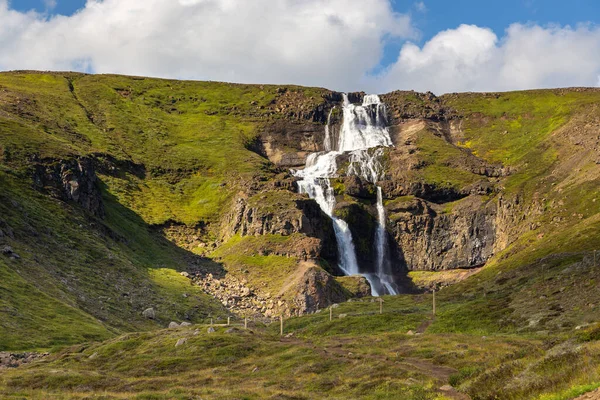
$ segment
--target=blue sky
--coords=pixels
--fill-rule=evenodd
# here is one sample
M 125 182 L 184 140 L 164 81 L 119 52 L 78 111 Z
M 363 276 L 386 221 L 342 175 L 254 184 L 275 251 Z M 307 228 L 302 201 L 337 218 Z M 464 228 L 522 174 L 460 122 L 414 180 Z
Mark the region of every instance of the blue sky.
M 92 8 L 83 0 L 0 0 L 0 70 L 21 69 L 77 70 L 88 72 L 134 74 L 186 79 L 219 80 L 253 83 L 291 83 L 345 90 L 354 89 L 385 91 L 395 89 L 431 90 L 435 92 L 504 90 L 567 86 L 600 86 L 600 0 L 411 0 L 96 0 Z
M 421 1 L 391 0 L 392 5 L 395 11 L 402 13 L 410 13 L 417 28 L 421 33 L 420 39 L 412 41 L 419 43 L 425 42 L 441 31 L 455 28 L 462 24 L 471 24 L 491 28 L 500 38 L 503 34 L 504 30 L 513 23 L 534 23 L 540 25 L 557 24 L 574 26 L 581 23 L 600 23 L 600 0 L 461 0 L 435 0 Z M 54 14 L 70 15 L 85 6 L 86 0 L 56 0 L 50 12 Z M 11 0 L 9 5 L 16 10 L 23 11 L 35 10 L 39 12 L 48 11 L 49 0 Z M 405 39 L 390 40 L 386 43 L 384 55 L 381 61 L 382 66 L 386 66 L 395 61 L 399 51 Z M 426 7 L 422 10 L 419 3 Z

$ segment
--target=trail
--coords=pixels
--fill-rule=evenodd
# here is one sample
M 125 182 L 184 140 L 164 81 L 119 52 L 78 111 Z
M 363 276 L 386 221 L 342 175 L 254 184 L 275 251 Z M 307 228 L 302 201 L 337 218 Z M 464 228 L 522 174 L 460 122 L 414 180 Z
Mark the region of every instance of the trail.
M 450 377 L 459 371 L 451 367 L 436 364 L 428 360 L 411 357 L 400 357 L 395 362 L 389 355 L 358 352 L 350 345 L 355 344 L 354 339 L 340 337 L 335 339 L 335 343 L 331 343 L 318 345 L 310 341 L 292 337 L 284 337 L 279 340 L 284 343 L 305 348 L 320 353 L 324 358 L 333 357 L 347 361 L 361 362 L 366 359 L 374 363 L 388 363 L 393 362 L 396 367 L 404 367 L 410 371 L 416 371 L 433 379 L 439 387 L 438 391 L 447 397 L 454 400 L 471 400 L 470 396 L 460 392 L 449 385 Z
M 600 389 L 596 389 L 595 391 L 589 392 L 578 397 L 572 400 L 600 400 Z

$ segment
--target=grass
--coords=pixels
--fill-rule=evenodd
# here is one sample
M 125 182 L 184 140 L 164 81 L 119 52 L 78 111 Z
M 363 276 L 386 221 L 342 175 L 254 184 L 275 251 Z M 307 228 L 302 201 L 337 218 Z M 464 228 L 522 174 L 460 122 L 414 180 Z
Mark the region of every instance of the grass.
M 451 188 L 457 191 L 482 179 L 482 177 L 464 168 L 468 154 L 458 147 L 453 145 L 443 138 L 425 130 L 418 133 L 418 139 L 416 144 L 424 167 L 415 172 L 415 178 L 442 188 Z
M 553 134 L 568 123 L 576 115 L 583 112 L 600 99 L 600 93 L 593 91 L 580 92 L 555 90 L 541 90 L 537 91 L 512 92 L 493 94 L 468 94 L 456 96 L 446 95 L 443 101 L 466 116 L 463 126 L 464 138 L 462 145 L 478 156 L 492 162 L 499 162 L 504 165 L 516 167 L 518 172 L 506 181 L 506 190 L 515 192 L 524 187 L 528 190 L 532 190 L 531 186 L 539 183 L 534 180 L 544 175 L 557 160 L 557 153 L 555 147 L 549 145 Z
M 277 108 L 282 102 L 310 109 L 322 101 L 323 89 L 174 81 L 131 77 L 52 73 L 0 73 L 0 245 L 10 245 L 21 257 L 13 261 L 0 254 L 0 350 L 53 349 L 53 354 L 42 362 L 0 374 L 0 395 L 9 398 L 180 398 L 362 398 L 443 399 L 439 388 L 448 382 L 474 399 L 564 399 L 594 389 L 600 380 L 598 330 L 600 295 L 596 289 L 600 270 L 593 265 L 590 250 L 600 249 L 599 173 L 579 120 L 596 121 L 599 92 L 541 91 L 443 96 L 441 101 L 461 115 L 458 147 L 427 128 L 416 135 L 416 168 L 399 172 L 408 185 L 419 180 L 445 193 L 465 195 L 471 186 L 485 180 L 493 189 L 483 200 L 498 205 L 496 223 L 505 228 L 498 240 L 506 240 L 481 272 L 439 292 L 436 318 L 432 318 L 430 295 L 385 297 L 383 315 L 371 298 L 340 304 L 330 322 L 328 311 L 285 320 L 285 330 L 294 336 L 280 339 L 277 324 L 253 324 L 251 331 L 207 333 L 207 325 L 161 331 L 171 320 L 201 323 L 208 317 L 225 318 L 229 313 L 214 299 L 195 288 L 179 273 L 191 267 L 232 273 L 258 290 L 276 295 L 302 267 L 304 252 L 315 243 L 302 234 L 239 236 L 223 223 L 240 191 L 248 192 L 248 207 L 273 220 L 302 221 L 301 196 L 275 186 L 279 171 L 250 149 L 266 123 L 279 119 L 299 120 L 292 106 Z M 31 160 L 69 158 L 88 155 L 110 161 L 99 176 L 107 215 L 102 221 L 84 213 L 77 205 L 58 201 L 31 188 Z M 369 202 L 359 203 L 345 195 L 343 182 L 335 181 L 336 194 L 347 203 L 336 211 L 350 221 L 354 236 L 372 237 L 374 225 Z M 168 241 L 159 231 L 164 223 L 202 231 L 201 236 L 219 244 L 212 252 L 203 246 L 203 258 Z M 488 163 L 511 172 L 505 177 L 486 177 L 469 169 Z M 385 199 L 389 210 L 409 211 L 413 196 Z M 434 209 L 450 217 L 461 204 L 441 195 L 443 205 Z M 411 276 L 426 285 L 449 273 L 418 272 Z M 372 252 L 371 240 L 356 241 L 359 256 L 368 260 Z M 402 94 L 415 110 L 424 105 L 422 96 Z M 145 320 L 140 313 L 150 306 L 157 311 L 156 321 Z M 357 280 L 343 278 L 338 281 L 350 291 L 357 289 Z M 182 337 L 188 340 L 183 346 L 174 347 Z
M 302 235 L 297 234 L 290 236 L 268 235 L 242 237 L 238 235 L 234 236 L 216 250 L 211 256 L 217 260 L 223 263 L 228 272 L 247 280 L 250 285 L 266 293 L 277 294 L 283 287 L 285 283 L 294 273 L 298 267 L 299 261 L 297 257 L 287 255 L 267 254 L 271 251 L 283 250 L 293 246 L 293 241 L 301 239 Z
M 597 359 L 600 355 L 598 342 L 574 346 L 568 338 L 550 341 L 530 336 L 503 334 L 488 336 L 465 333 L 434 333 L 424 325 L 424 333 L 407 335 L 407 329 L 414 330 L 431 316 L 427 296 L 406 296 L 385 297 L 384 314 L 378 315 L 379 304 L 368 301 L 344 303 L 334 309 L 336 316 L 344 312 L 347 317 L 330 320 L 327 312 L 285 320 L 285 333 L 293 332 L 293 338 L 279 338 L 277 326 L 251 325 L 249 331 L 238 328 L 226 334 L 226 327 L 217 327 L 215 333 L 207 333 L 207 324 L 169 330 L 129 334 L 102 342 L 68 348 L 40 362 L 3 374 L 0 378 L 0 393 L 8 398 L 23 396 L 34 398 L 54 397 L 72 399 L 102 394 L 108 398 L 187 398 L 195 396 L 214 398 L 260 398 L 276 396 L 298 398 L 362 398 L 443 399 L 439 387 L 450 383 L 473 398 L 542 399 L 562 398 L 596 388 L 593 384 L 582 385 L 582 380 L 599 378 Z M 182 338 L 187 339 L 183 346 L 175 347 L 175 343 Z
M 0 258 L 0 332 L 0 349 L 43 349 L 54 348 L 77 342 L 98 341 L 111 337 L 114 333 L 100 321 L 85 313 L 73 306 L 59 301 L 41 291 L 21 277 L 17 271 Z
M 209 222 L 218 219 L 240 183 L 264 174 L 265 160 L 246 148 L 258 135 L 258 129 L 271 112 L 269 107 L 278 94 L 276 86 L 239 85 L 210 82 L 188 82 L 116 76 L 49 73 L 1 73 L 0 84 L 6 92 L 2 108 L 18 118 L 0 118 L 0 144 L 11 153 L 11 160 L 22 160 L 34 152 L 45 158 L 102 153 L 145 166 L 147 174 L 143 180 L 129 175 L 111 179 L 104 177 L 105 183 L 122 204 L 135 211 L 148 223 L 157 224 L 172 220 L 191 225 L 200 221 Z M 289 87 L 302 101 L 317 102 L 324 91 L 317 89 Z
M 219 270 L 220 264 L 196 256 L 167 241 L 153 226 L 167 223 L 211 227 L 206 237 L 215 239 L 220 235 L 218 223 L 236 193 L 250 181 L 270 179 L 275 173 L 264 159 L 246 147 L 257 137 L 261 125 L 274 118 L 272 104 L 281 91 L 275 86 L 236 85 L 210 82 L 187 82 L 104 75 L 16 72 L 0 74 L 0 222 L 14 231 L 14 237 L 0 238 L 22 256 L 2 270 L 11 295 L 1 299 L 8 310 L 19 317 L 3 314 L 0 327 L 0 350 L 23 350 L 103 338 L 125 331 L 151 329 L 164 326 L 171 320 L 201 321 L 209 315 L 222 316 L 227 314 L 219 302 L 191 286 L 177 273 L 191 266 Z M 90 155 L 109 164 L 99 175 L 106 212 L 104 221 L 91 218 L 74 205 L 53 200 L 31 189 L 30 181 L 32 160 L 71 158 Z M 291 268 L 294 261 L 273 256 L 250 256 L 236 260 L 237 264 L 264 269 L 266 281 L 269 265 L 282 264 L 281 275 Z M 324 90 L 286 86 L 286 92 L 308 104 L 320 103 Z M 27 294 L 45 300 L 43 306 L 25 310 Z M 158 319 L 149 322 L 140 315 L 149 306 L 156 310 Z M 57 315 L 52 326 L 35 331 L 33 325 L 43 326 L 46 315 Z M 77 324 L 82 327 L 66 335 L 58 331 Z M 27 336 L 28 340 L 17 343 L 18 336 Z M 15 291 L 14 284 L 28 291 Z M 82 336 L 84 330 L 89 331 L 89 338 Z M 31 323 L 22 322 L 25 315 Z
M 12 261 L 1 255 L 0 266 L 3 311 L 0 326 L 0 350 L 18 350 L 46 348 L 96 339 L 103 339 L 125 330 L 154 328 L 167 325 L 170 320 L 201 320 L 211 313 L 226 314 L 218 302 L 209 296 L 185 285 L 185 279 L 176 272 L 193 256 L 149 230 L 135 214 L 112 201 L 108 194 L 105 203 L 107 216 L 104 223 L 89 217 L 73 206 L 49 198 L 33 190 L 17 176 L 0 171 L 0 186 L 2 190 L 0 205 L 1 223 L 4 232 L 13 231 L 13 237 L 5 235 L 3 239 L 21 258 Z M 155 307 L 158 317 L 155 321 L 144 320 L 140 312 L 149 307 Z M 182 297 L 185 292 L 191 295 L 186 300 Z

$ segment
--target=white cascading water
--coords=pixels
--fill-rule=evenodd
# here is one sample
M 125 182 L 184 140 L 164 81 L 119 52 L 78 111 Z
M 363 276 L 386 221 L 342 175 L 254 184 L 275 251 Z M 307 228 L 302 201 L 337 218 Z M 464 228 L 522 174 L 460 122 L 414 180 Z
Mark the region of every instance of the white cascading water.
M 377 186 L 377 202 L 378 224 L 375 241 L 376 258 L 375 273 L 361 273 L 358 265 L 351 233 L 347 223 L 333 215 L 336 200 L 330 179 L 337 177 L 337 157 L 346 152 L 350 154 L 347 175 L 356 175 L 375 185 L 380 180 L 382 168 L 380 160 L 384 147 L 393 146 L 387 127 L 385 106 L 376 95 L 365 95 L 362 105 L 358 106 L 349 102 L 348 97 L 344 93 L 343 102 L 343 121 L 337 145 L 333 149 L 330 128 L 330 121 L 333 108 L 329 114 L 325 131 L 324 152 L 309 155 L 304 169 L 293 171 L 294 176 L 302 178 L 298 183 L 300 193 L 306 193 L 317 202 L 323 211 L 332 218 L 340 257 L 340 269 L 347 275 L 361 274 L 367 278 L 371 285 L 373 295 L 387 294 L 397 294 L 398 290 L 392 279 L 390 262 L 387 252 L 386 218 L 381 187 Z

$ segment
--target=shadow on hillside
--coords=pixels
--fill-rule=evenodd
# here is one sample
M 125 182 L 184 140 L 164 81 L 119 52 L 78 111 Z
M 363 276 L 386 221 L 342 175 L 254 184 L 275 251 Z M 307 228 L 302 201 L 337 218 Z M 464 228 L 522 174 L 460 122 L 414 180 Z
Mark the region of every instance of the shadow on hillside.
M 149 224 L 137 213 L 119 202 L 116 196 L 110 193 L 106 184 L 99 180 L 103 198 L 107 211 L 106 218 L 100 222 L 105 234 L 115 241 L 124 244 L 137 255 L 141 264 L 153 268 L 162 268 L 167 264 L 174 265 L 177 272 L 183 272 L 205 274 L 210 273 L 217 278 L 223 278 L 226 272 L 222 265 L 208 258 L 203 257 L 181 247 L 169 240 L 155 227 Z

